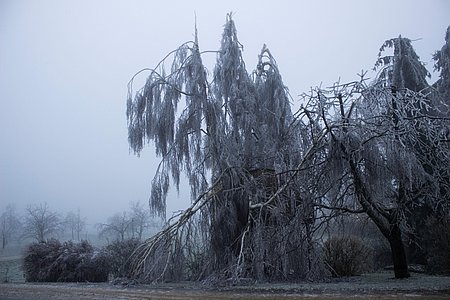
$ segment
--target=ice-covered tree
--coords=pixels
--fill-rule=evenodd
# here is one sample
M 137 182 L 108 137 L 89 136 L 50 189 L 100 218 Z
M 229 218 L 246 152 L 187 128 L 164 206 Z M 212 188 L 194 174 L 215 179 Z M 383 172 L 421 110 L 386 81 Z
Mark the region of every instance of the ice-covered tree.
M 445 42 L 444 46 L 433 55 L 433 58 L 436 62 L 434 66 L 436 70 L 440 72 L 439 80 L 436 83 L 437 88 L 448 97 L 450 92 L 450 33 L 450 26 L 449 26 L 445 35 Z M 449 101 L 447 97 L 447 102 Z
M 329 131 L 328 146 L 323 168 L 329 170 L 330 177 L 335 183 L 323 197 L 321 206 L 348 213 L 365 212 L 370 218 L 390 244 L 396 278 L 409 277 L 407 257 L 404 244 L 405 230 L 409 233 L 420 227 L 413 223 L 423 215 L 423 208 L 427 207 L 435 213 L 448 212 L 448 200 L 449 194 L 448 173 L 450 162 L 448 141 L 443 134 L 450 121 L 437 113 L 440 106 L 434 106 L 434 93 L 430 90 L 426 81 L 427 72 L 415 53 L 409 40 L 400 37 L 385 42 L 380 51 L 388 47 L 394 47 L 394 56 L 379 57 L 377 64 L 381 69 L 378 79 L 368 85 L 363 81 L 346 84 L 336 85 L 328 89 L 317 90 L 310 98 L 310 107 L 305 108 L 316 116 L 309 119 L 319 119 L 318 125 Z
M 442 86 L 445 81 L 445 45 L 441 51 L 436 53 L 434 57 L 440 57 L 438 64 L 441 71 L 441 78 L 434 86 L 439 86 L 437 92 L 429 87 L 426 81 L 427 72 L 414 51 L 409 40 L 398 38 L 394 44 L 394 63 L 392 67 L 393 73 L 402 74 L 391 80 L 392 91 L 390 98 L 389 109 L 392 115 L 394 129 L 399 130 L 400 123 L 410 123 L 407 129 L 409 134 L 403 134 L 400 130 L 395 138 L 412 154 L 423 171 L 420 183 L 416 183 L 416 187 L 410 188 L 413 197 L 422 201 L 409 205 L 406 213 L 409 224 L 413 229 L 413 233 L 410 237 L 422 239 L 427 237 L 426 219 L 435 214 L 446 215 L 446 205 L 442 205 L 443 199 L 448 199 L 449 195 L 448 149 L 447 145 L 448 117 L 450 111 L 445 99 L 445 90 Z M 416 244 L 425 243 L 415 240 L 410 247 L 414 251 L 409 255 L 413 260 L 418 258 L 420 263 L 426 263 L 426 254 L 423 245 L 417 248 Z M 400 189 L 406 189 L 402 183 Z
M 302 198 L 296 171 L 303 151 L 298 124 L 291 110 L 288 91 L 283 82 L 276 62 L 266 45 L 262 48 L 255 71 L 249 75 L 242 57 L 242 49 L 233 19 L 228 14 L 211 79 L 203 63 L 196 32 L 195 40 L 184 44 L 172 52 L 173 60 L 169 73 L 164 69 L 165 59 L 154 69 L 148 70 L 150 74 L 143 88 L 133 95 L 131 87 L 127 103 L 127 112 L 130 146 L 138 154 L 148 140 L 155 142 L 156 152 L 162 159 L 152 183 L 150 206 L 155 213 L 165 216 L 167 192 L 171 181 L 178 187 L 181 172 L 185 173 L 191 188 L 192 205 L 163 231 L 145 243 L 137 253 L 137 269 L 146 267 L 147 275 L 153 279 L 174 277 L 174 267 L 184 269 L 177 277 L 196 279 L 211 275 L 228 278 L 252 277 L 261 279 L 270 278 L 306 277 L 316 266 L 309 263 L 309 268 L 299 262 L 312 252 L 311 242 L 307 248 L 303 228 L 313 212 L 306 198 Z
M 408 89 L 417 92 L 429 86 L 426 80 L 427 75 L 429 78 L 429 73 L 419 59 L 409 39 L 400 37 L 394 38 L 385 41 L 381 47 L 378 55 L 378 59 L 375 65 L 375 68 L 380 68 L 380 72 L 377 80 L 387 86 L 392 86 L 394 89 L 399 90 Z M 393 48 L 393 55 L 384 55 L 385 51 L 390 48 Z
M 162 231 L 143 243 L 134 254 L 134 272 L 146 279 L 234 279 L 248 277 L 260 280 L 312 278 L 322 271 L 315 240 L 328 221 L 339 214 L 366 213 L 391 246 L 395 275 L 399 279 L 409 276 L 404 242 L 405 230 L 420 217 L 417 208 L 426 206 L 435 211 L 448 212 L 449 170 L 448 118 L 442 110 L 443 106 L 426 81 L 428 74 L 408 39 L 400 37 L 386 41 L 381 48 L 376 66 L 380 72 L 376 80 L 368 85 L 365 80 L 346 84 L 337 84 L 327 89 L 316 89 L 304 97 L 304 104 L 296 114 L 292 113 L 287 90 L 283 83 L 276 61 L 266 46 L 262 48 L 255 71 L 248 74 L 234 23 L 229 14 L 226 22 L 215 66 L 210 76 L 204 65 L 196 31 L 194 41 L 187 42 L 171 53 L 153 69 L 143 69 L 150 73 L 143 88 L 135 92 L 132 79 L 129 86 L 127 113 L 130 147 L 138 155 L 147 142 L 154 142 L 157 155 L 163 157 L 153 180 L 150 201 L 152 212 L 161 216 L 166 215 L 166 198 L 170 185 L 178 187 L 182 173 L 186 176 L 191 188 L 192 205 L 169 222 Z M 165 66 L 170 55 L 173 59 L 169 73 Z M 393 55 L 383 55 L 388 48 L 393 48 Z
M 439 80 L 434 84 L 443 97 L 447 105 L 450 105 L 450 25 L 447 29 L 445 37 L 445 42 L 444 46 L 433 55 L 433 59 L 435 60 L 435 70 L 439 71 L 440 75 Z

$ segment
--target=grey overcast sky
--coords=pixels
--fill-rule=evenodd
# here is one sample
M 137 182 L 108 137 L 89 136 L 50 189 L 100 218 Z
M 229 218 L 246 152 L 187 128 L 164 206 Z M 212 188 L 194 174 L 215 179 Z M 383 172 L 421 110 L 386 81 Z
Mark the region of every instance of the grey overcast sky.
M 105 219 L 113 214 L 127 209 L 131 200 L 147 202 L 151 183 L 158 161 L 151 146 L 144 150 L 140 158 L 129 153 L 125 111 L 126 105 L 127 83 L 134 73 L 145 67 L 153 67 L 170 51 L 193 37 L 195 14 L 201 50 L 218 50 L 227 12 L 233 11 L 239 38 L 244 47 L 244 57 L 249 72 L 253 70 L 261 47 L 266 43 L 277 61 L 284 80 L 294 99 L 312 86 L 331 84 L 339 78 L 343 81 L 355 80 L 361 69 L 372 69 L 379 48 L 384 40 L 400 35 L 413 39 L 416 51 L 432 72 L 432 53 L 443 46 L 446 28 L 450 23 L 450 1 L 443 0 L 363 1 L 260 1 L 229 0 L 225 1 L 122 1 L 0 0 L 0 212 L 11 202 L 21 211 L 27 204 L 46 202 L 54 209 L 62 213 L 80 208 L 91 224 Z M 179 200 L 173 192 L 169 200 L 169 212 L 187 205 L 189 196 L 182 194 Z M 208 66 L 211 70 L 215 57 L 209 53 Z

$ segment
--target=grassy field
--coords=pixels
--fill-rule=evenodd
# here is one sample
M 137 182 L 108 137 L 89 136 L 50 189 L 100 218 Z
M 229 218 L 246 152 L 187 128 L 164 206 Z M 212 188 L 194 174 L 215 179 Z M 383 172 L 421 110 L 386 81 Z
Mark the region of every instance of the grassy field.
M 23 300 L 27 299 L 40 300 L 57 299 L 61 300 L 70 299 L 133 299 L 138 300 L 143 299 L 204 299 L 210 300 L 231 299 L 312 299 L 428 299 L 450 299 L 450 277 L 419 276 L 414 278 L 403 280 L 394 280 L 385 274 L 374 274 L 369 276 L 360 276 L 339 282 L 329 283 L 302 283 L 280 284 L 257 284 L 224 288 L 207 287 L 191 283 L 164 284 L 152 285 L 139 285 L 128 287 L 116 286 L 106 283 L 93 284 L 89 283 L 50 283 L 0 284 L 1 299 L 14 300 Z
M 25 282 L 23 275 L 23 271 L 21 269 L 21 257 L 0 257 L 0 282 L 3 283 L 9 282 L 10 283 L 21 283 Z
M 244 299 L 349 299 L 450 299 L 450 277 L 412 273 L 411 278 L 400 280 L 394 280 L 392 272 L 368 274 L 320 283 L 264 283 L 217 288 L 204 286 L 192 283 L 185 283 L 150 285 L 138 285 L 130 287 L 115 286 L 108 283 L 93 284 L 89 283 L 25 283 L 22 270 L 20 257 L 2 257 L 0 261 L 0 298 L 12 300 L 23 299 L 144 299 Z

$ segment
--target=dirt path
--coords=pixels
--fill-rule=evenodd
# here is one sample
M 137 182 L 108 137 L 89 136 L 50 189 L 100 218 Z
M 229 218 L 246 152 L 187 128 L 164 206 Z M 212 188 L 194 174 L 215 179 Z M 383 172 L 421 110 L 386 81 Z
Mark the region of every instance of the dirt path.
M 391 279 L 390 274 L 369 274 L 337 282 L 323 283 L 268 284 L 261 284 L 212 289 L 194 285 L 190 283 L 154 285 L 140 285 L 126 288 L 115 286 L 105 283 L 99 284 L 77 283 L 34 283 L 0 284 L 0 299 L 15 300 L 34 299 L 38 300 L 67 299 L 208 299 L 212 300 L 231 299 L 342 299 L 450 299 L 450 277 L 445 277 L 421 275 L 413 275 L 410 279 L 398 280 Z

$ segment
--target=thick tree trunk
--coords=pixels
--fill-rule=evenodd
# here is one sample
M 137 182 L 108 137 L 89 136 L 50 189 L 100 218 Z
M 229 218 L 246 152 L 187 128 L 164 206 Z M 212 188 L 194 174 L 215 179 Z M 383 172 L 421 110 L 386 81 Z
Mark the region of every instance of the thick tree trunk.
M 391 250 L 394 268 L 395 278 L 399 279 L 411 277 L 408 270 L 408 265 L 403 240 L 402 242 L 401 231 L 398 225 L 394 225 L 389 235 L 386 236 L 389 242 Z
M 355 187 L 358 197 L 359 202 L 368 215 L 384 236 L 388 241 L 390 245 L 393 260 L 395 277 L 396 279 L 407 278 L 410 276 L 408 269 L 408 264 L 404 245 L 401 234 L 401 230 L 395 217 L 387 210 L 383 210 L 372 197 L 372 196 L 367 189 L 353 160 L 349 160 L 350 169 L 355 183 Z

